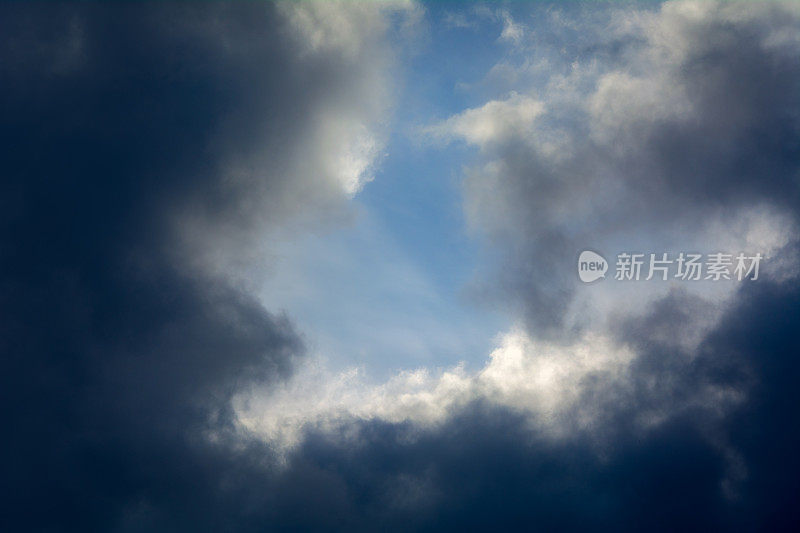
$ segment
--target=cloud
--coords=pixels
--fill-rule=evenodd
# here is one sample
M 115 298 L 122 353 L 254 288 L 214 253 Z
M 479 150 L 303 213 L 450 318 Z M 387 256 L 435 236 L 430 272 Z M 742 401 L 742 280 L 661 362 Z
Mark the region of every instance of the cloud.
M 435 372 L 423 368 L 399 373 L 384 384 L 372 385 L 358 368 L 336 374 L 315 363 L 303 367 L 293 379 L 264 393 L 258 387 L 239 396 L 235 403 L 242 428 L 284 448 L 298 445 L 306 428 L 317 426 L 331 429 L 353 417 L 364 420 L 380 420 L 396 423 L 410 422 L 422 426 L 441 426 L 456 411 L 477 400 L 525 413 L 538 428 L 545 428 L 555 438 L 577 427 L 587 431 L 601 420 L 591 407 L 582 404 L 582 397 L 599 381 L 607 387 L 624 387 L 626 370 L 634 354 L 622 346 L 614 345 L 609 339 L 593 336 L 577 340 L 569 346 L 536 342 L 519 329 L 499 338 L 499 345 L 490 355 L 489 363 L 477 373 L 470 374 L 461 366 Z
M 543 111 L 543 105 L 534 99 L 512 94 L 510 98 L 500 101 L 491 101 L 478 108 L 470 109 L 448 119 L 443 123 L 426 128 L 425 132 L 436 138 L 447 140 L 452 139 L 462 139 L 481 148 L 500 143 L 516 136 L 530 135 L 535 120 Z
M 514 20 L 508 12 L 501 12 L 501 16 L 503 20 L 503 29 L 499 38 L 502 41 L 509 41 L 518 45 L 524 38 L 525 32 L 525 28 Z
M 351 217 L 346 202 L 371 181 L 384 149 L 395 93 L 392 81 L 398 54 L 386 42 L 400 24 L 409 35 L 419 12 L 414 3 L 314 3 L 277 3 L 274 16 L 282 20 L 276 30 L 281 39 L 278 49 L 265 36 L 246 32 L 224 36 L 226 56 L 219 58 L 221 70 L 238 68 L 242 74 L 235 107 L 224 112 L 209 144 L 221 177 L 213 193 L 226 200 L 225 209 L 220 209 L 221 202 L 207 203 L 202 195 L 192 196 L 175 209 L 174 219 L 186 259 L 196 268 L 231 274 L 236 271 L 244 283 L 257 284 L 251 277 L 252 266 L 267 262 L 273 242 L 298 232 L 340 225 Z
M 708 303 L 688 293 L 676 293 L 654 304 L 646 315 L 621 325 L 618 335 L 637 356 L 605 368 L 624 368 L 621 379 L 607 379 L 608 374 L 586 371 L 605 364 L 588 345 L 579 360 L 540 348 L 537 354 L 522 354 L 524 340 L 512 339 L 493 356 L 494 371 L 513 374 L 517 379 L 501 380 L 506 399 L 535 390 L 544 394 L 524 397 L 522 410 L 489 397 L 471 394 L 433 422 L 422 420 L 411 407 L 423 393 L 386 394 L 382 414 L 364 418 L 354 409 L 325 424 L 307 424 L 303 439 L 291 450 L 278 478 L 282 503 L 281 524 L 304 528 L 333 523 L 336 529 L 368 529 L 377 525 L 385 529 L 526 529 L 533 523 L 552 529 L 574 531 L 600 527 L 618 530 L 705 528 L 728 530 L 753 527 L 788 528 L 796 521 L 793 504 L 796 470 L 790 461 L 799 438 L 791 401 L 794 395 L 797 291 L 773 282 L 753 286 L 704 337 L 697 350 L 681 348 L 681 337 L 707 310 Z M 573 396 L 593 425 L 576 424 L 555 438 L 547 424 L 531 423 L 529 409 L 537 409 L 536 399 L 556 401 Z M 453 397 L 463 390 L 464 376 L 443 376 L 425 399 Z M 303 512 L 290 494 L 313 485 L 325 514 Z M 351 406 L 371 404 L 349 381 L 341 390 L 353 393 Z M 408 374 L 405 391 L 424 383 L 426 378 Z M 271 413 L 291 413 L 292 405 L 276 403 Z M 558 387 L 581 384 L 565 395 Z M 533 367 L 557 372 L 527 373 Z M 315 412 L 308 405 L 296 412 Z M 389 413 L 405 413 L 394 420 Z
M 796 525 L 798 329 L 797 244 L 797 9 L 782 4 L 665 4 L 657 8 L 619 9 L 601 26 L 588 29 L 578 48 L 609 30 L 614 37 L 578 51 L 591 59 L 561 61 L 552 82 L 504 91 L 429 128 L 443 140 L 461 139 L 478 148 L 477 162 L 465 170 L 465 207 L 473 230 L 500 258 L 484 289 L 519 318 L 519 327 L 503 334 L 483 369 L 410 370 L 376 386 L 355 372 L 332 375 L 305 354 L 304 342 L 287 317 L 271 312 L 245 290 L 251 260 L 274 234 L 329 226 L 347 215 L 347 199 L 368 181 L 383 142 L 381 116 L 392 106 L 387 72 L 394 58 L 386 42 L 394 15 L 411 7 L 312 4 L 4 6 L 0 19 L 4 165 L 0 192 L 2 352 L 0 391 L 8 434 L 1 444 L 4 476 L 3 527 L 10 530 L 174 531 L 531 529 L 576 530 L 792 529 Z M 637 288 L 579 293 L 573 270 L 575 253 L 588 246 L 712 247 L 721 245 L 770 251 L 762 280 L 748 285 Z
M 259 238 L 277 231 L 293 232 L 328 225 L 347 214 L 347 199 L 364 183 L 380 143 L 376 128 L 384 119 L 390 96 L 383 88 L 392 57 L 381 36 L 389 30 L 390 7 L 341 5 L 336 20 L 350 28 L 346 43 L 329 42 L 325 35 L 306 51 L 296 47 L 305 37 L 295 18 L 325 5 L 186 5 L 5 5 L 0 16 L 0 105 L 3 109 L 2 264 L 2 386 L 5 424 L 14 431 L 2 443 L 4 490 L 2 528 L 9 530 L 109 531 L 244 530 L 257 527 L 254 492 L 268 490 L 273 453 L 261 443 L 242 440 L 232 424 L 231 398 L 240 388 L 258 382 L 267 386 L 288 378 L 306 350 L 288 318 L 269 311 L 241 287 L 236 269 Z
M 584 28 L 588 40 L 611 31 L 612 37 L 576 51 L 579 57 L 564 69 L 547 62 L 524 63 L 520 69 L 547 67 L 559 73 L 539 86 L 520 86 L 424 128 L 426 134 L 443 141 L 462 140 L 478 148 L 478 161 L 464 170 L 465 208 L 473 229 L 501 259 L 487 280 L 484 291 L 520 317 L 520 327 L 503 336 L 483 369 L 471 373 L 461 368 L 404 372 L 382 384 L 372 384 L 357 371 L 336 375 L 316 367 L 268 394 L 257 391 L 239 398 L 236 408 L 245 430 L 287 448 L 286 479 L 299 467 L 334 476 L 328 481 L 359 506 L 343 527 L 408 527 L 421 530 L 472 528 L 587 530 L 788 528 L 798 520 L 789 502 L 796 493 L 792 446 L 799 440 L 794 428 L 793 394 L 797 291 L 797 79 L 796 55 L 797 11 L 789 4 L 666 3 L 655 9 L 617 9 L 602 25 Z M 575 280 L 574 263 L 579 251 L 595 247 L 601 250 L 765 249 L 771 265 L 757 284 L 600 286 L 591 294 Z M 523 73 L 508 79 L 518 82 L 536 79 Z M 780 457 L 770 452 L 779 441 Z
M 796 54 L 797 11 L 792 7 L 772 3 L 759 5 L 668 3 L 655 10 L 619 9 L 601 24 L 596 17 L 585 17 L 583 34 L 598 37 L 594 48 L 574 51 L 575 59 L 565 58 L 559 43 L 519 45 L 517 53 L 523 57 L 511 96 L 488 101 L 425 129 L 443 140 L 463 139 L 480 148 L 480 160 L 464 169 L 465 210 L 472 229 L 499 255 L 497 270 L 487 274 L 484 293 L 523 315 L 533 335 L 557 335 L 590 321 L 579 309 L 586 307 L 571 272 L 576 255 L 586 248 L 616 253 L 628 249 L 653 252 L 690 248 L 711 251 L 723 241 L 734 249 L 780 247 L 796 239 L 790 231 L 778 247 L 768 235 L 780 235 L 784 226 L 796 227 L 796 141 L 798 134 L 796 87 L 800 74 L 790 58 Z M 719 229 L 739 226 L 738 236 L 755 235 L 757 227 L 767 230 L 763 243 L 721 236 Z M 663 288 L 648 293 L 650 302 L 664 295 Z M 786 263 L 778 254 L 770 260 Z M 528 71 L 546 69 L 535 76 Z

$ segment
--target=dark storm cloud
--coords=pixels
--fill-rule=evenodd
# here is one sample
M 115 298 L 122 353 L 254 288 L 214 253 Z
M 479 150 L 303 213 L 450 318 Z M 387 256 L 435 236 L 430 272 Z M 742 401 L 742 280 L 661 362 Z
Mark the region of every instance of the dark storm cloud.
M 304 450 L 304 468 L 323 469 L 331 474 L 330 485 L 350 487 L 349 502 L 358 501 L 363 515 L 342 514 L 354 521 L 347 526 L 369 530 L 371 525 L 394 530 L 409 529 L 424 531 L 525 531 L 539 529 L 550 531 L 668 529 L 678 527 L 701 529 L 714 523 L 714 516 L 723 503 L 715 488 L 723 466 L 712 448 L 692 430 L 692 421 L 678 420 L 641 440 L 632 435 L 619 439 L 615 448 L 603 458 L 598 457 L 590 443 L 581 439 L 556 444 L 523 431 L 523 420 L 508 411 L 473 404 L 467 413 L 454 417 L 445 427 L 417 438 L 413 444 L 405 444 L 404 429 L 372 423 L 362 429 L 366 443 L 354 450 L 311 439 Z M 412 496 L 411 505 L 399 497 L 397 492 Z
M 220 278 L 184 268 L 184 253 L 174 221 L 187 211 L 200 229 L 229 225 L 244 233 L 310 211 L 316 218 L 336 209 L 342 193 L 337 184 L 320 173 L 290 174 L 292 161 L 318 155 L 299 152 L 322 104 L 335 104 L 354 89 L 349 78 L 357 69 L 340 55 L 324 52 L 299 57 L 290 26 L 274 4 L 209 5 L 4 4 L 0 18 L 0 92 L 2 281 L 0 285 L 3 413 L 1 522 L 5 531 L 247 530 L 247 519 L 264 488 L 271 455 L 265 447 L 234 442 L 230 398 L 242 385 L 285 378 L 304 349 L 292 326 Z M 254 155 L 268 162 L 267 170 L 231 178 L 225 165 Z
M 721 205 L 731 208 L 764 200 L 793 209 L 798 205 L 797 163 L 800 153 L 800 68 L 794 60 L 798 50 L 796 39 L 787 37 L 798 33 L 798 14 L 794 6 L 769 3 L 762 6 L 746 6 L 726 12 L 726 5 L 695 20 L 677 9 L 667 10 L 662 26 L 676 29 L 680 36 L 666 46 L 685 47 L 685 51 L 672 51 L 677 57 L 663 65 L 636 67 L 658 70 L 659 82 L 676 86 L 687 106 L 685 111 L 654 111 L 665 115 L 657 120 L 650 119 L 646 109 L 629 110 L 625 119 L 616 119 L 606 132 L 605 146 L 614 146 L 623 153 L 615 168 L 625 169 L 626 185 L 636 188 L 644 187 L 650 209 L 665 196 L 676 198 L 666 207 L 677 207 L 678 202 L 698 203 L 708 209 Z M 602 89 L 594 105 L 611 107 L 621 99 L 635 97 L 628 80 L 616 79 Z

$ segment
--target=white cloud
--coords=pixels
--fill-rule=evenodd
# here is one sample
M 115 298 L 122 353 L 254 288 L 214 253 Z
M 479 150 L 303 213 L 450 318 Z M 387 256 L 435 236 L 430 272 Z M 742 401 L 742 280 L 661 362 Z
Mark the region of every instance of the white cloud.
M 382 384 L 370 384 L 362 372 L 355 368 L 339 373 L 330 373 L 318 358 L 300 369 L 293 380 L 269 390 L 254 390 L 240 396 L 236 403 L 238 417 L 243 429 L 285 448 L 297 443 L 305 427 L 329 428 L 350 418 L 379 419 L 394 422 L 410 421 L 422 425 L 443 423 L 452 411 L 472 401 L 481 399 L 527 414 L 538 427 L 546 429 L 554 438 L 561 435 L 576 424 L 581 430 L 589 430 L 601 419 L 593 406 L 580 401 L 588 385 L 601 381 L 606 387 L 624 387 L 625 370 L 633 357 L 632 352 L 601 336 L 589 335 L 569 345 L 536 342 L 521 330 L 516 329 L 502 336 L 483 370 L 473 374 L 467 373 L 462 365 L 438 372 L 423 368 L 401 372 Z
M 365 120 L 355 120 L 345 114 L 337 116 L 327 116 L 320 122 L 317 142 L 321 149 L 319 151 L 322 170 L 336 181 L 347 196 L 355 196 L 366 184 L 374 179 L 373 171 L 378 161 L 378 157 L 384 148 L 383 133 L 378 131 Z
M 508 41 L 514 44 L 519 44 L 523 39 L 525 35 L 525 30 L 524 26 L 515 21 L 508 12 L 503 11 L 501 15 L 503 22 L 503 28 L 499 40 Z
M 261 279 L 249 279 L 270 261 L 270 249 L 288 234 L 339 226 L 351 216 L 349 201 L 374 177 L 385 147 L 396 95 L 394 79 L 399 59 L 396 45 L 407 40 L 422 12 L 415 2 L 342 2 L 284 2 L 272 5 L 279 13 L 276 42 L 287 49 L 288 59 L 277 67 L 267 65 L 253 80 L 254 87 L 264 87 L 264 100 L 284 99 L 279 110 L 255 96 L 244 117 L 231 116 L 229 123 L 222 123 L 212 148 L 219 152 L 222 194 L 236 198 L 236 216 L 222 220 L 207 212 L 207 205 L 188 202 L 175 221 L 184 247 L 178 252 L 193 263 L 189 266 L 252 285 L 260 285 Z M 259 49 L 261 42 L 231 36 L 224 51 L 237 60 L 272 56 L 270 50 Z M 244 136 L 231 143 L 225 134 L 242 131 L 241 123 L 252 125 Z M 271 93 L 280 78 L 289 89 L 277 96 Z
M 598 143 L 616 150 L 636 149 L 638 143 L 635 136 L 643 123 L 655 123 L 667 119 L 686 119 L 691 117 L 694 110 L 690 99 L 681 85 L 663 73 L 648 77 L 635 77 L 626 72 L 615 71 L 604 75 L 598 80 L 596 92 L 589 97 L 588 102 L 592 139 Z
M 445 140 L 462 139 L 471 144 L 483 147 L 520 136 L 524 137 L 532 133 L 535 121 L 544 111 L 544 104 L 532 98 L 513 94 L 508 98 L 504 100 L 493 100 L 480 107 L 466 110 L 459 114 L 449 118 L 443 122 L 424 128 L 425 132 L 435 138 Z
M 418 369 L 398 373 L 384 383 L 372 384 L 362 370 L 354 368 L 338 373 L 329 371 L 322 359 L 314 358 L 307 361 L 290 381 L 266 389 L 260 388 L 241 393 L 234 402 L 240 430 L 268 442 L 278 450 L 288 451 L 301 442 L 305 431 L 311 429 L 334 435 L 351 425 L 353 420 L 381 420 L 394 423 L 410 422 L 419 427 L 433 427 L 447 422 L 452 414 L 477 400 L 513 410 L 526 418 L 530 429 L 547 438 L 558 440 L 583 433 L 602 441 L 610 418 L 626 408 L 632 413 L 631 423 L 642 431 L 648 431 L 688 408 L 702 408 L 720 418 L 745 399 L 745 392 L 735 387 L 703 382 L 687 394 L 682 382 L 667 375 L 651 376 L 639 381 L 632 378 L 632 365 L 639 355 L 629 347 L 615 342 L 603 334 L 589 333 L 567 344 L 537 341 L 518 327 L 498 338 L 499 344 L 480 371 L 470 374 L 461 365 L 444 370 Z M 692 360 L 684 359 L 680 372 L 685 372 Z M 351 435 L 343 434 L 339 438 L 348 439 Z
M 346 195 L 351 196 L 360 191 L 366 183 L 373 179 L 372 171 L 385 144 L 385 124 L 393 99 L 391 78 L 394 55 L 387 43 L 392 28 L 394 15 L 400 14 L 405 28 L 415 24 L 423 14 L 419 5 L 409 0 L 386 2 L 353 2 L 349 1 L 284 3 L 279 5 L 295 32 L 294 36 L 304 55 L 313 62 L 317 57 L 327 63 L 346 65 L 351 72 L 347 74 L 351 87 L 335 101 L 331 101 L 320 114 L 316 134 L 313 138 L 318 150 L 313 147 L 308 151 L 314 154 L 319 153 L 321 161 L 320 178 L 327 176 L 336 181 Z
M 385 35 L 391 24 L 389 17 L 392 13 L 403 13 L 408 24 L 413 24 L 422 16 L 423 10 L 414 0 L 395 0 L 376 2 L 362 2 L 343 0 L 321 2 L 289 2 L 279 5 L 299 35 L 299 42 L 308 52 L 315 52 L 335 50 L 351 59 L 356 59 Z

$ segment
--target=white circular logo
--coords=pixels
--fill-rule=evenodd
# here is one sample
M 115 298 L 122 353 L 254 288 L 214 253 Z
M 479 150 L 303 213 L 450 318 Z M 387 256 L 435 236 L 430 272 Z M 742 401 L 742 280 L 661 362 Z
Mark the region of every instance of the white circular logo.
M 592 251 L 587 250 L 581 253 L 578 260 L 578 273 L 582 282 L 589 283 L 601 278 L 605 278 L 605 274 L 608 269 L 608 263 L 602 256 Z

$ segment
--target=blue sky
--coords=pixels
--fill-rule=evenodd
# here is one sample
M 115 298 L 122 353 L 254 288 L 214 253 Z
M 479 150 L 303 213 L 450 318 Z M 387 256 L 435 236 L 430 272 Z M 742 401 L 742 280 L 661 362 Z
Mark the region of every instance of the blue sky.
M 291 282 L 279 275 L 268 280 L 267 299 L 273 302 L 279 292 L 285 310 L 295 318 L 310 343 L 329 359 L 335 368 L 360 364 L 374 377 L 384 379 L 392 372 L 421 366 L 448 367 L 464 360 L 470 367 L 482 365 L 498 333 L 508 325 L 510 319 L 500 308 L 480 296 L 474 285 L 487 260 L 477 236 L 469 234 L 463 212 L 461 183 L 463 166 L 475 157 L 474 150 L 462 144 L 431 143 L 419 130 L 479 102 L 484 95 L 468 86 L 477 84 L 508 47 L 498 40 L 503 23 L 475 14 L 470 7 L 447 3 L 429 5 L 428 28 L 421 28 L 410 51 L 405 53 L 394 82 L 398 100 L 394 103 L 386 146 L 375 167 L 374 178 L 353 198 L 354 217 L 350 223 L 301 246 L 292 245 L 277 260 L 292 274 Z M 449 19 L 459 12 L 476 25 L 468 28 L 453 26 Z M 293 294 L 299 285 L 301 296 Z
M 297 321 L 308 342 L 337 368 L 358 364 L 379 379 L 395 371 L 423 366 L 449 367 L 463 360 L 470 368 L 480 368 L 496 342 L 496 335 L 509 328 L 515 320 L 509 309 L 484 296 L 481 284 L 497 261 L 481 236 L 469 231 L 464 212 L 463 171 L 479 158 L 476 149 L 462 142 L 438 142 L 423 133 L 424 128 L 489 100 L 506 98 L 514 91 L 535 91 L 555 72 L 567 72 L 571 63 L 583 58 L 597 43 L 584 34 L 592 19 L 606 20 L 609 13 L 591 4 L 506 3 L 478 5 L 455 2 L 438 2 L 425 5 L 425 19 L 412 34 L 394 34 L 392 38 L 398 54 L 391 83 L 394 100 L 388 123 L 388 139 L 374 166 L 373 178 L 352 200 L 354 218 L 342 227 L 333 226 L 330 234 L 319 235 L 301 246 L 294 242 L 277 254 L 277 271 L 285 273 L 266 278 L 265 301 L 276 302 Z M 526 70 L 525 61 L 547 60 L 550 67 L 544 71 Z M 503 34 L 512 24 L 524 25 L 525 37 Z M 523 77 L 508 79 L 498 65 L 510 70 L 519 69 Z

